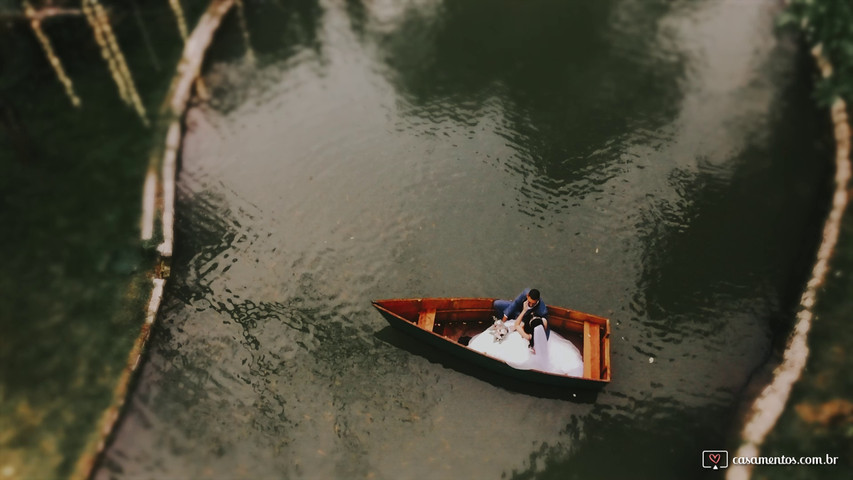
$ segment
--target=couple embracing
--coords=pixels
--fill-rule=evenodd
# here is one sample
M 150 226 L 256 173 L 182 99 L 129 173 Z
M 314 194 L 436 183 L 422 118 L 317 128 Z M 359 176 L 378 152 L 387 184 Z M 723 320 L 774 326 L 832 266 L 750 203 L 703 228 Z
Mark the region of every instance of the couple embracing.
M 550 333 L 547 320 L 547 308 L 538 289 L 525 289 L 514 301 L 496 299 L 493 304 L 493 309 L 502 317 L 502 321 L 515 320 L 514 328 L 522 337 L 528 341 L 531 353 L 535 355 L 534 337 L 533 333 L 536 326 L 543 326 L 547 339 Z

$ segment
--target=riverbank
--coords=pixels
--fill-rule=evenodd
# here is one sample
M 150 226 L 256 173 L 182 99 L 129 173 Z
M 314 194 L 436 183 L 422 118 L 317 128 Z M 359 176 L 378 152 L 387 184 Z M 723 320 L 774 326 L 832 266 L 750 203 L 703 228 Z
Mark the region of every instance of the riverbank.
M 165 283 L 169 275 L 171 260 L 174 248 L 175 194 L 178 159 L 182 141 L 182 124 L 193 88 L 201 95 L 206 95 L 206 90 L 199 77 L 206 50 L 210 44 L 216 31 L 226 15 L 235 4 L 236 0 L 212 0 L 190 35 L 185 40 L 185 45 L 169 90 L 158 115 L 158 124 L 153 136 L 163 140 L 152 149 L 145 179 L 142 202 L 143 208 L 140 228 L 142 244 L 152 245 L 156 242 L 156 257 L 153 269 L 149 273 L 150 282 L 149 286 L 150 294 L 141 329 L 131 348 L 124 368 L 116 383 L 111 404 L 101 417 L 95 435 L 81 454 L 71 478 L 85 479 L 90 477 L 118 421 L 136 370 L 139 365 L 160 307 Z
M 800 29 L 813 55 L 819 76 L 814 91 L 814 101 L 828 109 L 835 143 L 834 194 L 812 276 L 803 294 L 796 324 L 780 365 L 774 372 L 774 379 L 763 391 L 753 405 L 742 434 L 743 442 L 735 455 L 800 458 L 808 457 L 833 458 L 832 465 L 779 465 L 756 467 L 752 478 L 781 479 L 837 478 L 838 470 L 850 470 L 853 465 L 853 385 L 849 373 L 853 367 L 853 360 L 848 353 L 853 347 L 853 331 L 849 326 L 853 305 L 848 295 L 853 288 L 853 215 L 849 208 L 851 165 L 851 130 L 849 114 L 853 91 L 853 4 L 840 0 L 792 1 L 779 20 L 780 26 L 795 25 Z M 746 466 L 729 470 L 729 479 L 748 478 L 751 472 Z
M 8 478 L 86 478 L 117 417 L 156 309 L 158 284 L 167 272 L 162 227 L 145 240 L 140 234 L 140 188 L 150 167 L 149 157 L 163 157 L 165 132 L 178 113 L 158 109 L 176 88 L 170 85 L 174 72 L 165 65 L 187 66 L 178 62 L 183 42 L 175 18 L 198 19 L 207 1 L 184 2 L 186 11 L 177 12 L 150 7 L 109 11 L 109 21 L 119 50 L 127 67 L 121 78 L 97 57 L 107 43 L 103 31 L 95 36 L 79 14 L 40 22 L 37 42 L 25 23 L 13 24 L 5 41 L 20 51 L 15 77 L 3 76 L 4 113 L 12 111 L 1 151 L 0 198 L 6 273 L 0 281 L 0 393 L 0 474 Z M 115 91 L 118 84 L 123 97 L 132 84 L 140 100 L 139 108 L 126 108 Z M 156 195 L 162 212 L 168 188 L 159 188 Z M 62 63 L 64 89 L 54 76 L 57 62 Z M 45 40 L 49 41 L 50 63 L 43 59 Z M 69 106 L 68 92 L 79 101 Z
M 848 207 L 839 221 L 839 239 L 830 264 L 826 283 L 820 292 L 814 308 L 815 320 L 808 342 L 810 354 L 801 379 L 793 388 L 785 409 L 776 426 L 767 438 L 763 450 L 769 456 L 792 456 L 838 457 L 835 466 L 771 466 L 757 467 L 755 478 L 780 479 L 824 479 L 837 478 L 837 471 L 850 471 L 853 467 L 853 380 L 850 374 L 853 369 L 853 333 L 849 321 L 853 316 L 853 300 L 849 297 L 853 287 L 853 211 Z M 792 2 L 789 19 L 800 26 L 815 56 L 820 76 L 815 93 L 816 101 L 828 107 L 834 123 L 838 169 L 847 169 L 848 181 L 843 192 L 837 194 L 835 202 L 848 201 L 851 194 L 849 175 L 851 160 L 851 136 L 850 107 L 853 103 L 853 4 L 843 0 L 806 1 Z
M 778 18 L 778 25 L 782 28 L 795 28 L 800 30 L 807 45 L 815 50 L 815 54 L 826 61 L 818 60 L 821 75 L 815 86 L 814 96 L 819 105 L 829 107 L 839 98 L 843 99 L 848 105 L 853 104 L 853 4 L 845 0 L 789 0 L 787 10 Z

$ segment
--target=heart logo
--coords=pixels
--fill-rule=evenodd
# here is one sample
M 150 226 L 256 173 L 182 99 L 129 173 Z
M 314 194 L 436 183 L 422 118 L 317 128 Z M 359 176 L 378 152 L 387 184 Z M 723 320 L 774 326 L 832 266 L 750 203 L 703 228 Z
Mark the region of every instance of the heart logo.
M 716 464 L 720 461 L 720 457 L 721 457 L 719 453 L 715 454 L 709 454 L 708 456 L 711 461 L 715 464 Z

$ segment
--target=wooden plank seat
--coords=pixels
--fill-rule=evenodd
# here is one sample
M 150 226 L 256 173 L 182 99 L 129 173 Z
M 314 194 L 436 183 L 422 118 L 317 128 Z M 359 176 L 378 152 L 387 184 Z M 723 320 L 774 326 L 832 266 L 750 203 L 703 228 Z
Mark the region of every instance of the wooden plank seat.
M 601 362 L 600 333 L 600 327 L 598 324 L 586 321 L 584 325 L 583 372 L 584 370 L 584 378 L 595 379 L 599 379 L 601 374 L 600 367 Z
M 418 327 L 427 331 L 433 331 L 434 324 L 436 312 L 436 309 L 427 309 L 419 313 L 418 322 Z

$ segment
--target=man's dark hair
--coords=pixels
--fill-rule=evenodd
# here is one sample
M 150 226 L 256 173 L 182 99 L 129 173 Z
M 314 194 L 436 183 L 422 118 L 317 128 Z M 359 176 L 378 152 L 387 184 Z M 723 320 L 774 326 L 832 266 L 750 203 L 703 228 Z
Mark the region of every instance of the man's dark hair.
M 540 293 L 538 289 L 531 289 L 528 294 L 529 297 L 537 302 L 540 298 Z

